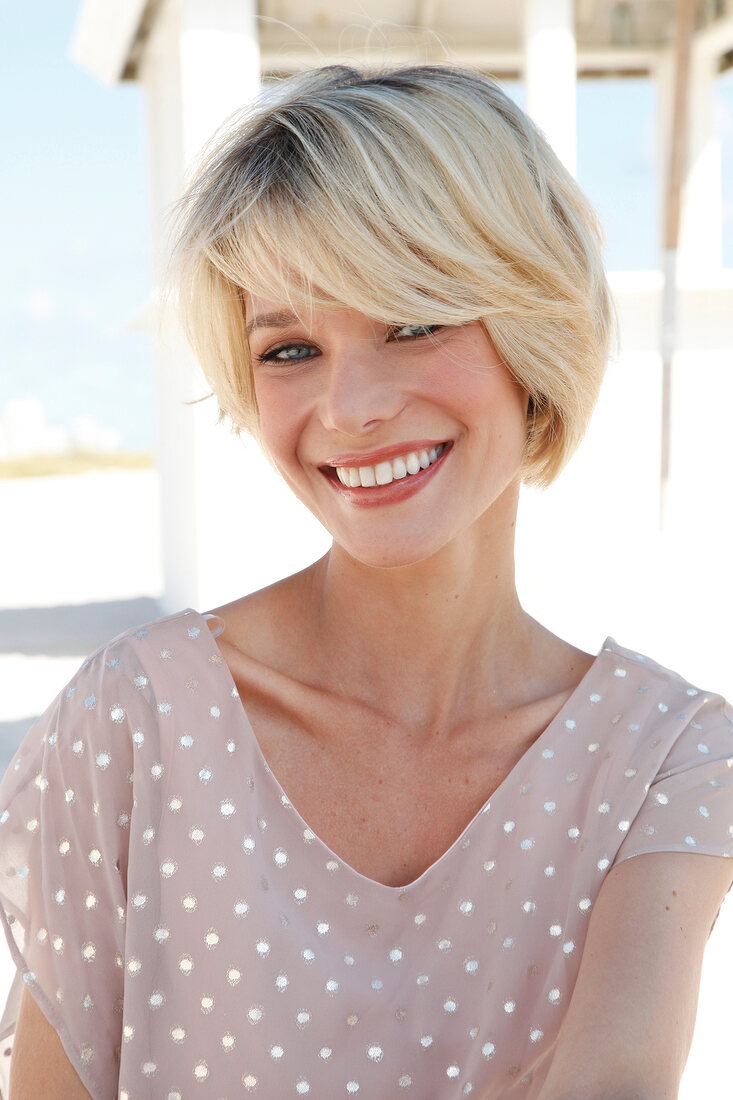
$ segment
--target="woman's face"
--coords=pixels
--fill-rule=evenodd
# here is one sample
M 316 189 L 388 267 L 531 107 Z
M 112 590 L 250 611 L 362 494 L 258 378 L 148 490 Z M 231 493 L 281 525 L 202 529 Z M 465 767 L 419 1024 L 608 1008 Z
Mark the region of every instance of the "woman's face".
M 387 326 L 353 310 L 315 311 L 307 328 L 282 304 L 253 296 L 248 303 L 248 329 L 263 445 L 287 483 L 348 554 L 362 563 L 382 567 L 407 565 L 430 557 L 490 514 L 500 494 L 517 481 L 526 437 L 526 397 L 503 363 L 480 322 L 459 326 Z

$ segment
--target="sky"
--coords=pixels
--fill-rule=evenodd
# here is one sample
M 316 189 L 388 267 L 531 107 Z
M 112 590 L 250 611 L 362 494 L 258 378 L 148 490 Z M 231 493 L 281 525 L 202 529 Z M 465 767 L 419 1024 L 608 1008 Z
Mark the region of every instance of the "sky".
M 81 0 L 0 0 L 0 132 L 3 153 L 0 183 L 0 412 L 10 399 L 36 397 L 43 403 L 50 424 L 65 425 L 78 415 L 90 415 L 117 430 L 126 449 L 151 449 L 155 440 L 154 377 L 150 336 L 135 324 L 150 293 L 149 222 L 144 105 L 140 87 L 130 83 L 107 87 L 69 61 L 68 51 Z M 648 268 L 657 266 L 659 214 L 655 176 L 655 95 L 651 80 L 580 82 L 578 90 L 578 178 L 599 211 L 608 236 L 607 259 L 609 268 Z M 724 251 L 726 264 L 733 265 L 733 72 L 719 79 L 717 107 L 724 144 Z M 508 90 L 521 102 L 521 85 Z

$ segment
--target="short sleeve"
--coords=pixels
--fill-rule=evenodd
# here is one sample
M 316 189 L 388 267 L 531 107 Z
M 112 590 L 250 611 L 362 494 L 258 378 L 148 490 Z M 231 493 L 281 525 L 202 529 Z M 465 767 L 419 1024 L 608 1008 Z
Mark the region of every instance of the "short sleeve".
M 90 659 L 25 737 L 0 786 L 0 913 L 17 973 L 0 1028 L 0 1037 L 6 1039 L 13 1033 L 23 985 L 27 987 L 59 1035 L 68 1057 L 91 1096 L 116 1098 L 122 1023 L 128 837 L 132 811 L 132 714 L 137 704 L 134 688 L 102 651 Z
M 632 823 L 615 859 L 617 863 L 639 854 L 654 852 L 693 852 L 724 857 L 733 857 L 733 709 L 720 696 L 703 696 L 699 707 L 674 740 L 660 768 L 652 778 L 645 799 Z M 670 715 L 671 723 L 687 719 L 686 714 Z M 687 694 L 698 695 L 695 688 Z

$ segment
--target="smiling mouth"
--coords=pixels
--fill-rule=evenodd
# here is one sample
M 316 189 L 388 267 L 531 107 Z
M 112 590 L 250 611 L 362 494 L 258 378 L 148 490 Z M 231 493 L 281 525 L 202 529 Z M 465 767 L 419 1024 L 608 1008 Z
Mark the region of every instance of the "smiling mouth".
M 395 481 L 405 480 L 427 469 L 437 462 L 449 447 L 450 442 L 443 442 L 434 447 L 412 451 L 372 465 L 364 466 L 340 466 L 323 471 L 333 479 L 336 478 L 346 488 L 360 488 L 367 489 L 384 487 Z

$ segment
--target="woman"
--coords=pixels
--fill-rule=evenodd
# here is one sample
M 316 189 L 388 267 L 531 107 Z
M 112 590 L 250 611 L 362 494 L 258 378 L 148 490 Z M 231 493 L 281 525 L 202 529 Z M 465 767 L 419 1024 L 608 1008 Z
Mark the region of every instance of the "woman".
M 424 67 L 367 76 L 337 66 L 286 81 L 221 138 L 181 204 L 176 265 L 183 317 L 224 415 L 256 434 L 280 474 L 334 537 L 329 554 L 300 573 L 204 616 L 190 610 L 128 633 L 91 658 L 23 744 L 4 784 L 2 892 L 11 947 L 24 981 L 13 1064 L 13 1100 L 43 1097 L 336 1096 L 395 1097 L 661 1098 L 675 1096 L 691 1037 L 703 948 L 733 874 L 732 717 L 722 701 L 608 639 L 595 658 L 556 637 L 522 610 L 514 586 L 513 542 L 519 483 L 550 483 L 584 432 L 607 358 L 611 313 L 595 219 L 581 193 L 528 119 L 489 81 L 460 69 Z

